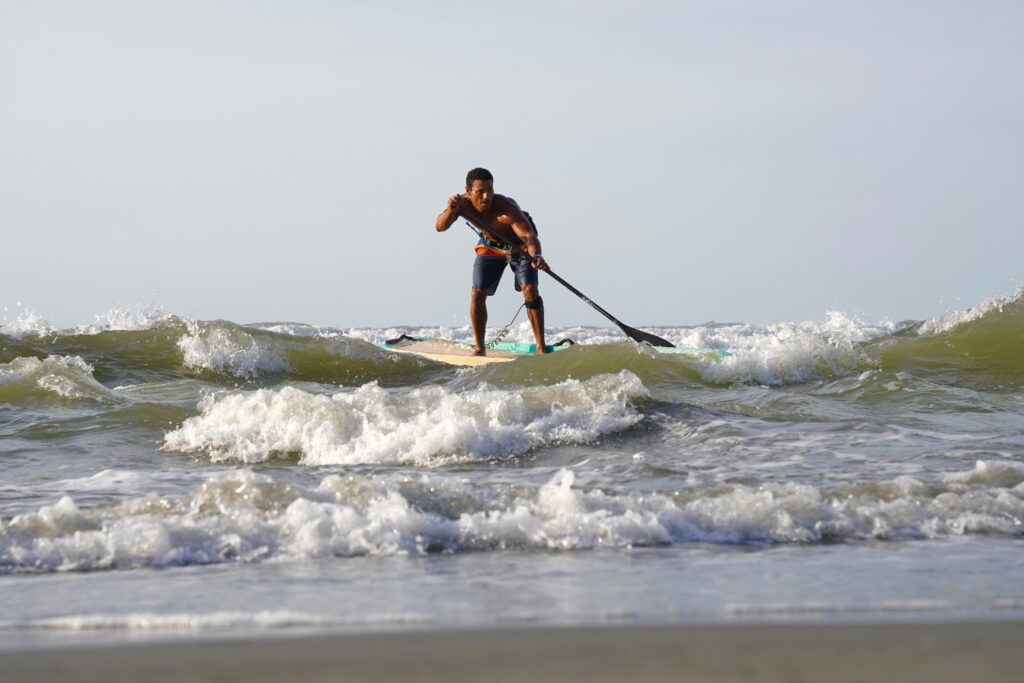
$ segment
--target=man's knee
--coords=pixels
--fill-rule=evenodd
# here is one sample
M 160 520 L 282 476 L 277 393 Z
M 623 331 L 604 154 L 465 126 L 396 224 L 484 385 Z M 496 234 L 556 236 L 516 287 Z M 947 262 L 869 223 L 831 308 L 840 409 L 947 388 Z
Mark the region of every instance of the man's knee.
M 539 294 L 537 285 L 533 284 L 527 284 L 522 286 L 522 293 L 527 301 L 533 300 L 539 298 Z
M 471 291 L 471 301 L 478 304 L 481 303 L 485 303 L 488 296 L 487 290 L 474 288 Z

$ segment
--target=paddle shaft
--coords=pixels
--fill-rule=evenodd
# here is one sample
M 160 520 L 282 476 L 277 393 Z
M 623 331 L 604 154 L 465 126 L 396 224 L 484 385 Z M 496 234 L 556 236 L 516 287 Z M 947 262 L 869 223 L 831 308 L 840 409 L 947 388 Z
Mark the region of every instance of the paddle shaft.
M 596 310 L 612 322 L 621 328 L 628 327 L 572 285 L 548 268 L 547 274 Z

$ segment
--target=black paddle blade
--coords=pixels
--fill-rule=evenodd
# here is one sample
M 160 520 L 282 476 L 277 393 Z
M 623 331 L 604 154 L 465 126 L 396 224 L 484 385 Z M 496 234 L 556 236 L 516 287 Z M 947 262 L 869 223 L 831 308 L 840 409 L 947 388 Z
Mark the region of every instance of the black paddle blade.
M 396 345 L 403 341 L 421 341 L 424 339 L 410 336 L 403 333 L 397 338 L 391 339 L 384 341 L 385 345 L 391 346 Z
M 624 325 L 620 327 L 628 337 L 636 342 L 649 344 L 655 347 L 674 348 L 674 344 L 664 339 L 653 334 Z

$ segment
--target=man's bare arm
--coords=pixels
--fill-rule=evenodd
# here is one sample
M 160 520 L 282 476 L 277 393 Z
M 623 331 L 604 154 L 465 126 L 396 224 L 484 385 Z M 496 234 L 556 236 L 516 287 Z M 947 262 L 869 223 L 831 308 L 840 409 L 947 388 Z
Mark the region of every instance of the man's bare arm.
M 528 221 L 524 217 L 523 219 L 512 222 L 511 226 L 513 230 L 523 243 L 530 256 L 535 258 L 541 255 L 541 244 L 536 234 L 532 229 Z
M 508 237 L 503 237 L 497 234 L 464 196 L 456 196 L 449 199 L 450 208 L 452 203 L 456 201 L 457 209 L 450 209 L 456 211 L 451 219 L 447 218 L 448 209 L 438 217 L 437 230 L 442 231 L 447 230 L 459 216 L 463 216 L 489 241 L 494 244 L 502 244 L 508 241 Z M 502 216 L 498 216 L 498 221 L 502 223 Z
M 506 203 L 501 214 L 498 219 L 499 222 L 510 226 L 513 231 L 523 244 L 530 256 L 535 257 L 539 255 L 541 248 L 539 240 L 528 219 L 515 200 L 505 197 L 504 199 Z
M 436 230 L 439 232 L 445 231 L 453 225 L 460 215 L 460 207 L 462 199 L 462 195 L 455 195 L 449 198 L 447 208 L 437 217 Z
M 541 244 L 529 221 L 513 200 L 505 214 L 499 221 L 504 222 L 508 221 L 515 234 L 523 242 L 525 250 L 535 260 L 535 267 L 546 270 L 548 265 L 541 254 L 542 249 Z

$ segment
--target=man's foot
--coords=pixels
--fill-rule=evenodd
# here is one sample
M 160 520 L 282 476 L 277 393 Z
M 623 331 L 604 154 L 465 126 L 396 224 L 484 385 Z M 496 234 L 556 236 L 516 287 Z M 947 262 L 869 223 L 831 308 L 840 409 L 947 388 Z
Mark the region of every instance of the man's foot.
M 538 346 L 537 347 L 537 353 L 540 354 L 546 354 L 550 353 L 550 352 L 549 348 L 545 345 L 540 345 Z
M 475 347 L 472 354 L 474 356 L 481 357 L 486 356 L 486 349 L 479 347 Z

